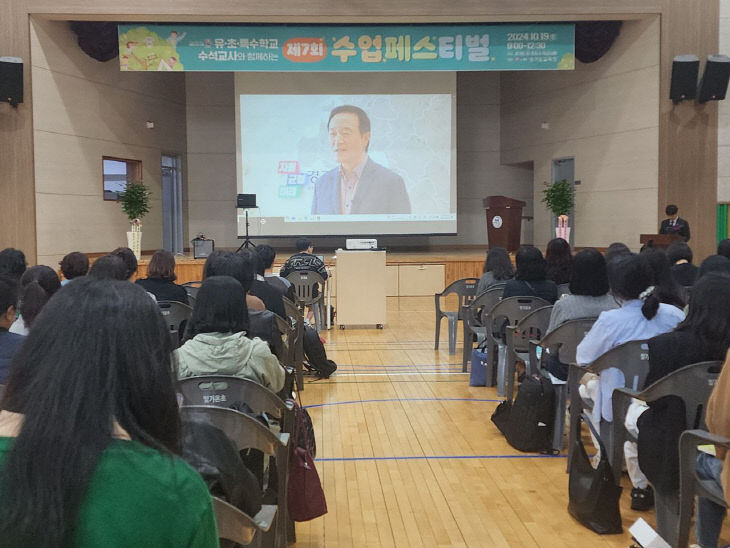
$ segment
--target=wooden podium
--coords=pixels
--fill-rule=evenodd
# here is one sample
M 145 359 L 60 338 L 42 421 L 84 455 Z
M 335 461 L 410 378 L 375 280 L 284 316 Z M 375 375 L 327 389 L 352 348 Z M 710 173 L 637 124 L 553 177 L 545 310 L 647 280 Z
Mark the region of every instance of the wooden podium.
M 489 196 L 482 201 L 485 208 L 487 221 L 487 232 L 489 247 L 501 246 L 510 251 L 516 251 L 520 245 L 521 234 L 522 208 L 527 204 L 522 201 L 503 196 Z
M 647 245 L 651 247 L 666 248 L 674 242 L 677 241 L 684 241 L 684 237 L 674 234 L 640 234 L 640 243 L 643 245 Z
M 381 330 L 386 321 L 386 252 L 373 250 L 351 251 L 339 249 L 336 253 L 336 300 L 337 310 L 336 319 L 341 330 L 348 326 L 365 326 L 374 325 Z

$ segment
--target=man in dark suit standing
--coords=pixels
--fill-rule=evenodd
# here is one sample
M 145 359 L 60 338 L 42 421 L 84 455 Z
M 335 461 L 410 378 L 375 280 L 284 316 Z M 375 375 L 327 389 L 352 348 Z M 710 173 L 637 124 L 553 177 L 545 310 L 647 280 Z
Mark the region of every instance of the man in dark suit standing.
M 336 155 L 339 166 L 323 174 L 315 183 L 314 196 L 311 210 L 312 214 L 332 215 L 367 214 L 407 214 L 411 212 L 410 202 L 402 177 L 369 158 L 368 152 L 370 137 L 370 120 L 366 113 L 358 107 L 350 105 L 341 105 L 331 111 L 328 122 L 328 127 L 331 146 Z
M 675 205 L 668 205 L 664 211 L 669 218 L 662 221 L 659 233 L 662 234 L 673 234 L 683 237 L 684 241 L 689 241 L 690 237 L 690 229 L 689 224 L 686 220 L 682 219 L 678 216 L 678 207 Z

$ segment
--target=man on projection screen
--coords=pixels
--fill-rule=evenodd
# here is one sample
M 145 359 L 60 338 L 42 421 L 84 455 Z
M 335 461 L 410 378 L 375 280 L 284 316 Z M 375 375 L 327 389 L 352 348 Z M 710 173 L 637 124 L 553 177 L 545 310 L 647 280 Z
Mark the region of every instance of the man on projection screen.
M 361 108 L 350 105 L 341 105 L 331 111 L 328 122 L 328 127 L 331 146 L 336 155 L 339 166 L 325 173 L 316 181 L 311 213 L 324 215 L 377 214 L 407 214 L 411 212 L 410 202 L 402 177 L 369 158 L 368 153 L 370 137 L 370 119 Z

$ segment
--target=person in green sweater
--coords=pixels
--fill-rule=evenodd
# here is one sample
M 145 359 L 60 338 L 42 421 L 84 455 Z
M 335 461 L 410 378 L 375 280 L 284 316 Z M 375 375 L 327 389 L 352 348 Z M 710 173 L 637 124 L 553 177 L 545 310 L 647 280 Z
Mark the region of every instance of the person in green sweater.
M 229 276 L 213 276 L 205 279 L 198 292 L 194 309 L 185 334 L 185 343 L 174 352 L 178 378 L 206 375 L 230 375 L 252 380 L 276 392 L 282 390 L 285 380 L 285 372 L 278 360 L 271 352 L 267 343 L 258 338 L 249 339 L 246 335 L 247 321 L 245 310 L 241 305 L 245 298 L 245 291 L 237 280 Z
M 200 475 L 179 458 L 181 430 L 171 364 L 171 342 L 158 308 L 143 289 L 127 282 L 84 278 L 59 290 L 43 309 L 25 343 L 14 356 L 0 409 L 0 546 L 107 548 L 135 546 L 217 548 L 218 538 L 211 496 Z

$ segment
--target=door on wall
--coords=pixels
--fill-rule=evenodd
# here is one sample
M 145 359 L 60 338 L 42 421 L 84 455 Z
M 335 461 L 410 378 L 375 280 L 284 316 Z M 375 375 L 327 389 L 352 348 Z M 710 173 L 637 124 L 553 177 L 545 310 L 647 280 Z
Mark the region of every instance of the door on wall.
M 574 158 L 566 158 L 554 159 L 552 165 L 552 183 L 566 179 L 572 186 L 575 182 L 574 175 Z M 574 246 L 575 219 L 574 210 L 571 210 L 568 215 L 569 217 L 569 225 L 571 228 L 569 241 L 571 248 Z M 553 228 L 557 227 L 557 217 L 553 215 L 552 222 L 552 226 Z M 555 237 L 555 230 L 552 231 L 551 239 Z
M 184 248 L 183 235 L 182 185 L 181 163 L 179 155 L 163 154 L 161 160 L 162 182 L 162 208 L 163 230 L 163 248 L 174 253 L 182 253 Z

